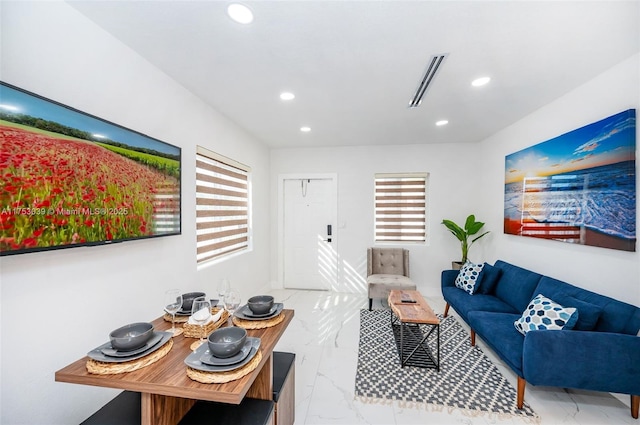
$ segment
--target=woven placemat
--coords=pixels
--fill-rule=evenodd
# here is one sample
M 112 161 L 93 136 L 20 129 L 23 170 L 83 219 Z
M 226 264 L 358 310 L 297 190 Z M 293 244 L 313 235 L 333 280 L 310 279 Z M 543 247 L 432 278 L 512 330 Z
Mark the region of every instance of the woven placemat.
M 183 323 L 184 334 L 185 337 L 198 338 L 204 338 L 208 336 L 211 332 L 226 323 L 229 316 L 229 312 L 224 309 L 219 319 L 215 322 L 211 322 L 204 326 L 202 326 L 195 324 Z M 221 310 L 218 308 L 212 309 L 212 314 L 216 314 Z
M 235 325 L 247 329 L 262 329 L 274 326 L 282 322 L 285 317 L 283 312 L 274 317 L 266 320 L 247 320 L 241 319 L 236 316 L 233 316 L 232 320 Z
M 92 374 L 104 375 L 121 374 L 119 373 L 131 372 L 148 366 L 156 362 L 168 354 L 173 345 L 173 340 L 169 339 L 161 348 L 145 356 L 135 360 L 117 363 L 102 362 L 92 359 L 88 360 L 86 364 L 87 371 Z
M 256 369 L 262 359 L 262 355 L 259 349 L 254 357 L 254 358 L 241 368 L 225 372 L 207 372 L 194 369 L 190 367 L 187 367 L 187 375 L 193 380 L 198 382 L 207 384 L 214 383 L 225 383 L 242 378 L 243 377 Z

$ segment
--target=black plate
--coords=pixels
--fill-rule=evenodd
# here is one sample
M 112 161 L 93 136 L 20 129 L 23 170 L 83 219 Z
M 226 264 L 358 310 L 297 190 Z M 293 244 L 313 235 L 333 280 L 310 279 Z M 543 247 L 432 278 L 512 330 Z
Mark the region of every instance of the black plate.
M 265 315 L 256 316 L 249 308 L 246 304 L 239 308 L 234 314 L 237 317 L 244 320 L 266 320 L 273 317 L 277 316 L 283 309 L 283 303 L 274 303 L 272 310 L 269 314 Z
M 112 357 L 130 357 L 137 354 L 141 353 L 149 349 L 159 343 L 162 338 L 162 333 L 153 331 L 155 332 L 153 334 L 146 344 L 139 348 L 133 350 L 125 351 L 116 349 L 112 347 L 110 342 L 107 347 L 101 348 L 100 351 L 105 355 Z
M 241 362 L 243 360 L 248 356 L 251 350 L 252 345 L 252 341 L 247 339 L 244 344 L 240 351 L 235 355 L 227 358 L 223 358 L 217 357 L 212 354 L 208 348 L 200 358 L 200 361 L 208 365 L 217 366 L 225 366 L 230 365 Z M 207 345 L 206 343 L 202 345 Z
M 248 305 L 244 305 L 242 309 L 241 309 L 243 314 L 248 317 L 261 318 L 272 316 L 274 315 L 278 307 L 275 302 L 270 309 L 269 312 L 265 313 L 259 314 L 253 312 Z
M 146 350 L 135 355 L 124 357 L 117 357 L 105 355 L 101 350 L 105 348 L 111 348 L 111 341 L 107 342 L 87 353 L 88 357 L 98 361 L 110 363 L 118 363 L 135 360 L 150 354 L 160 348 L 173 337 L 173 332 L 153 332 L 161 335 L 160 341 Z
M 200 359 L 205 352 L 208 351 L 208 345 L 204 343 L 188 356 L 184 361 L 186 365 L 194 369 L 206 372 L 224 372 L 237 369 L 247 364 L 256 354 L 260 346 L 260 338 L 252 337 L 247 337 L 247 341 L 251 341 L 251 349 L 249 353 L 245 358 L 245 359 L 235 364 L 224 366 L 218 366 L 208 365 L 202 362 Z

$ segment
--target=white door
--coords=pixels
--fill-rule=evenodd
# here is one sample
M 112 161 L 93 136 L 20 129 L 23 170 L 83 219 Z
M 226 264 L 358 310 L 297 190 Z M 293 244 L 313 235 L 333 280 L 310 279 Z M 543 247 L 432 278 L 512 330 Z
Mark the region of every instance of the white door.
M 284 264 L 284 288 L 328 290 L 335 286 L 337 278 L 337 255 L 335 249 L 335 206 L 336 200 L 335 185 L 333 179 L 284 179 L 284 186 L 283 208 L 284 216 L 283 256 Z

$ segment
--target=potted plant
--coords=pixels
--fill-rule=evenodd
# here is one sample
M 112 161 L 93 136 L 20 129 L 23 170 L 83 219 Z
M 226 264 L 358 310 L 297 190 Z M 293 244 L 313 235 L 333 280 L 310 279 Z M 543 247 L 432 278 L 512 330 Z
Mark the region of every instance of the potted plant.
M 487 231 L 471 239 L 470 238 L 475 235 L 481 230 L 485 223 L 483 222 L 476 221 L 475 216 L 472 214 L 467 217 L 464 228 L 461 227 L 453 221 L 445 219 L 442 222 L 453 235 L 461 242 L 462 258 L 460 262 L 455 261 L 451 263 L 454 269 L 460 269 L 463 264 L 467 262 L 469 249 L 473 243 L 490 232 Z

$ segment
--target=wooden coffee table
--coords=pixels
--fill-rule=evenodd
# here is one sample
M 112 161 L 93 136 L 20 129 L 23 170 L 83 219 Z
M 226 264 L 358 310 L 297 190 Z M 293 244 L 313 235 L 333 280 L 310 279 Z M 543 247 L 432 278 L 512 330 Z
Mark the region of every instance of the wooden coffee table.
M 440 359 L 440 320 L 426 301 L 418 291 L 412 290 L 392 290 L 389 295 L 388 302 L 392 312 L 391 317 L 391 325 L 398 344 L 401 366 L 407 365 L 428 368 L 434 368 L 439 371 Z M 430 336 L 435 332 L 435 341 L 436 355 L 434 355 L 428 343 Z M 409 352 L 406 356 L 405 351 Z

